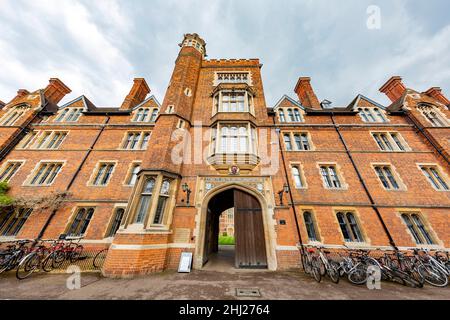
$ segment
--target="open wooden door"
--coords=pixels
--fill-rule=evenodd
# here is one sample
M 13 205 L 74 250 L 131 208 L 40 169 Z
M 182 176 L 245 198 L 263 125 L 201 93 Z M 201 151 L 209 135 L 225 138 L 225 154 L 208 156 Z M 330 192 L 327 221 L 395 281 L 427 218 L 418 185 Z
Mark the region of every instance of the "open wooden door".
M 236 268 L 267 268 L 267 261 L 263 222 L 262 217 L 262 210 L 258 200 L 254 197 L 242 191 L 234 189 L 235 229 L 235 239 L 236 243 L 235 250 L 235 264 Z

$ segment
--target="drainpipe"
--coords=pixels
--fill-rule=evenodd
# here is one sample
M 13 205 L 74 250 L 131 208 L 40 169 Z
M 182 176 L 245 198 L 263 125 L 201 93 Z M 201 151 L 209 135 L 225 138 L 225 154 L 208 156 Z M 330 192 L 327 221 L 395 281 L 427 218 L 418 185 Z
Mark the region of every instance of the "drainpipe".
M 110 117 L 107 113 L 106 115 L 106 119 L 95 139 L 82 160 L 71 180 L 65 190 L 65 191 L 69 191 L 80 171 L 94 147 L 107 124 L 109 123 Z M 53 210 L 51 214 L 47 220 L 45 224 L 41 230 L 38 236 L 38 240 L 42 237 L 56 214 L 57 210 Z
M 365 192 L 368 197 L 372 207 L 375 211 L 378 218 L 389 240 L 390 245 L 394 248 L 395 251 L 398 251 L 398 249 L 379 211 L 377 206 L 368 189 L 357 166 L 345 141 L 339 129 L 339 126 L 335 123 L 334 118 L 334 113 L 335 112 L 331 111 L 331 119 L 334 127 L 345 149 L 347 155 L 351 161 L 352 165 L 356 172 L 359 180 L 364 188 Z
M 293 210 L 296 229 L 298 235 L 300 246 L 302 256 L 303 255 L 305 255 L 305 251 L 300 230 L 299 225 L 297 214 L 293 197 L 292 192 L 291 186 L 289 180 L 284 154 L 281 142 L 280 132 L 280 128 L 276 128 L 277 135 L 282 159 L 286 182 L 288 184 L 289 194 L 290 199 L 292 208 Z M 275 117 L 273 117 L 273 123 L 276 127 L 275 118 Z
M 409 111 L 405 111 L 405 113 L 407 117 L 412 123 L 414 126 L 425 138 L 438 153 L 447 163 L 448 164 L 450 164 L 450 162 L 448 158 L 444 155 L 442 151 L 431 139 L 425 131 L 423 126 L 419 125 L 412 115 L 411 117 L 411 112 Z

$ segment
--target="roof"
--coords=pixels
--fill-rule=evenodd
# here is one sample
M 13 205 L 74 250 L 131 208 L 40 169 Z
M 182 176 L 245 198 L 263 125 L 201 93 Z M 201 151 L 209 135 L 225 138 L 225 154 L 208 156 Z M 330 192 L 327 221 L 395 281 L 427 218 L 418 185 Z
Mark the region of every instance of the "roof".
M 273 108 L 274 111 L 280 107 L 281 103 L 285 100 L 286 100 L 292 104 L 292 105 L 300 108 L 304 110 L 307 109 L 301 105 L 300 102 L 297 101 L 285 94 L 284 94 L 275 105 Z

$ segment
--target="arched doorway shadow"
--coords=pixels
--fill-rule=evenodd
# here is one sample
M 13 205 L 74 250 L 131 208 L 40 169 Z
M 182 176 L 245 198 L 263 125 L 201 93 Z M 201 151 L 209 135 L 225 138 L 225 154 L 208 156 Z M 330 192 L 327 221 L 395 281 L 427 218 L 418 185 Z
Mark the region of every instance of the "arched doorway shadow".
M 212 266 L 219 269 L 234 268 L 245 269 L 249 268 L 254 269 L 265 269 L 268 267 L 262 207 L 258 199 L 252 195 L 246 192 L 236 188 L 231 188 L 218 193 L 211 198 L 207 204 L 204 237 L 204 242 L 202 256 L 203 260 L 202 263 L 208 270 Z M 234 222 L 233 227 L 234 231 L 235 243 L 233 247 L 219 245 L 220 219 L 221 214 L 231 208 L 234 208 Z

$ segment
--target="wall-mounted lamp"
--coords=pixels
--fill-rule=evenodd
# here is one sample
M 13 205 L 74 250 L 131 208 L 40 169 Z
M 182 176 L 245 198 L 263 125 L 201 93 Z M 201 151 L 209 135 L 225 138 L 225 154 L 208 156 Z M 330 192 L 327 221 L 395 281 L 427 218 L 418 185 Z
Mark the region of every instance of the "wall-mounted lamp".
M 185 183 L 182 185 L 182 189 L 187 195 L 186 203 L 189 207 L 190 202 L 190 198 L 191 190 L 190 191 L 189 187 L 187 183 Z
M 283 186 L 283 189 L 278 192 L 279 199 L 280 201 L 280 205 L 283 205 L 283 193 L 289 193 L 289 187 L 286 182 Z

